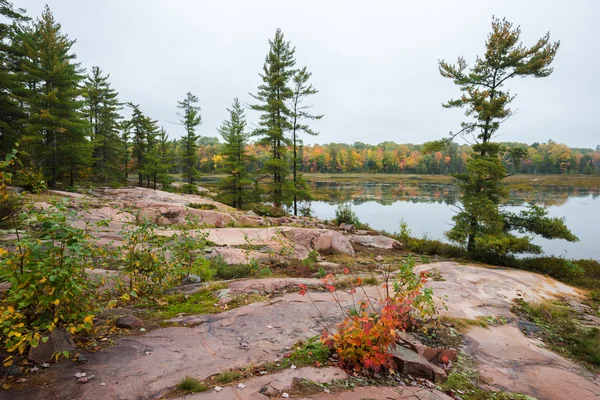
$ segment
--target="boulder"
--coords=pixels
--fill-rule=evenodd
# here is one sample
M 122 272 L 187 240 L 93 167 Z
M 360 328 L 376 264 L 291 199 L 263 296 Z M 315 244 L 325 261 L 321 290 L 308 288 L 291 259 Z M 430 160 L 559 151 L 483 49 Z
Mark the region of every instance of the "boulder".
M 132 315 L 126 315 L 118 318 L 116 322 L 116 326 L 120 328 L 132 329 L 137 328 L 143 327 L 144 324 L 142 320 Z
M 383 235 L 371 236 L 354 235 L 349 237 L 350 242 L 354 244 L 359 244 L 363 246 L 368 247 L 391 250 L 392 249 L 401 248 L 403 245 L 396 240 Z
M 73 352 L 76 347 L 74 342 L 73 342 L 71 334 L 62 329 L 56 329 L 51 332 L 48 339 L 45 343 L 40 340 L 38 346 L 29 350 L 28 359 L 38 364 L 46 363 L 52 361 L 54 354 L 65 352 L 63 351 Z
M 356 232 L 356 229 L 354 225 L 352 224 L 347 224 L 343 223 L 339 225 L 340 230 L 352 233 Z
M 382 255 L 378 255 L 375 257 L 375 261 L 379 262 L 383 262 L 384 261 L 384 257 Z
M 436 382 L 443 382 L 446 378 L 446 372 L 440 367 L 429 362 L 426 358 L 411 350 L 401 346 L 397 345 L 392 351 L 391 353 L 398 367 L 398 371 L 405 375 L 427 379 Z
M 296 244 L 300 245 L 308 249 L 312 249 L 323 254 L 343 254 L 354 255 L 354 250 L 347 238 L 338 232 L 330 230 L 320 229 L 296 228 L 290 228 L 282 231 L 284 236 Z
M 202 280 L 200 276 L 193 274 L 189 274 L 188 276 L 183 279 L 182 284 L 184 285 L 193 284 L 197 284 L 202 282 Z

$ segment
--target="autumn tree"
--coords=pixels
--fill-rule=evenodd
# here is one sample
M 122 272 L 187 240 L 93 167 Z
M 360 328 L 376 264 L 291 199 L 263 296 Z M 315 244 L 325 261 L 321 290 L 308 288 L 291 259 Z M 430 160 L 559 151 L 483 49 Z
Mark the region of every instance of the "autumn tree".
M 285 38 L 281 30 L 277 28 L 274 39 L 269 41 L 270 48 L 263 66 L 263 72 L 259 74 L 263 82 L 258 88 L 257 94 L 252 95 L 259 103 L 251 106 L 252 109 L 261 113 L 258 128 L 254 131 L 254 135 L 259 137 L 258 143 L 269 148 L 271 156 L 265 163 L 262 169 L 263 174 L 272 177 L 272 181 L 268 183 L 266 192 L 268 200 L 278 205 L 291 205 L 295 188 L 289 177 L 290 171 L 289 164 L 285 157 L 286 149 L 290 144 L 290 139 L 286 134 L 293 128 L 290 120 L 291 112 L 288 105 L 295 94 L 289 84 L 295 73 L 294 66 L 296 62 L 294 56 L 295 50 Z
M 308 126 L 307 121 L 321 119 L 324 115 L 315 115 L 310 113 L 309 109 L 313 106 L 305 104 L 305 100 L 310 96 L 319 92 L 308 82 L 312 74 L 307 71 L 307 67 L 303 67 L 295 72 L 293 79 L 293 95 L 290 108 L 292 125 L 292 144 L 293 152 L 292 165 L 294 189 L 293 198 L 293 205 L 294 215 L 297 215 L 297 205 L 298 199 L 305 200 L 310 200 L 311 196 L 305 181 L 301 175 L 297 170 L 301 160 L 298 155 L 298 147 L 302 142 L 299 136 L 302 133 L 315 136 L 319 133 L 314 131 Z
M 182 149 L 181 158 L 181 162 L 182 174 L 187 184 L 186 188 L 193 191 L 192 186 L 194 181 L 198 176 L 196 165 L 198 161 L 197 150 L 197 142 L 199 137 L 196 133 L 196 128 L 201 124 L 202 120 L 200 112 L 200 107 L 195 105 L 199 100 L 196 96 L 188 92 L 185 99 L 179 102 L 177 106 L 182 112 L 177 114 L 180 118 L 180 122 L 185 128 L 186 134 L 181 140 Z
M 520 43 L 521 30 L 505 20 L 493 18 L 492 31 L 487 38 L 485 56 L 476 58 L 474 65 L 470 69 L 462 56 L 454 65 L 442 60 L 438 63 L 441 76 L 451 79 L 461 90 L 462 96 L 443 105 L 447 108 L 464 108 L 468 120 L 462 123 L 462 129 L 451 137 L 470 135 L 475 142 L 472 156 L 468 161 L 465 174 L 455 174 L 461 193 L 462 209 L 453 218 L 455 225 L 447 234 L 448 238 L 465 246 L 470 253 L 484 257 L 499 258 L 511 253 L 540 252 L 539 246 L 532 244 L 530 236 L 517 236 L 514 232 L 538 234 L 546 238 L 560 238 L 572 241 L 578 240 L 567 228 L 562 219 L 547 217 L 545 209 L 534 205 L 519 213 L 506 212 L 500 204 L 507 199 L 508 190 L 501 182 L 508 175 L 500 157 L 502 146 L 492 141 L 502 123 L 513 114 L 509 106 L 515 97 L 506 87 L 510 80 L 517 77 L 545 78 L 553 72 L 551 66 L 559 46 L 559 42 L 550 43 L 549 32 L 529 48 Z M 429 144 L 429 150 L 434 150 L 444 142 Z
M 226 177 L 221 180 L 219 187 L 220 191 L 219 196 L 220 200 L 239 209 L 246 203 L 250 196 L 252 189 L 252 180 L 248 171 L 248 164 L 249 158 L 246 148 L 248 141 L 249 135 L 246 131 L 246 120 L 243 109 L 237 97 L 233 101 L 232 108 L 228 110 L 229 114 L 229 118 L 223 121 L 222 125 L 218 130 L 224 141 L 220 155 L 224 157 L 221 166 L 221 171 L 228 174 Z

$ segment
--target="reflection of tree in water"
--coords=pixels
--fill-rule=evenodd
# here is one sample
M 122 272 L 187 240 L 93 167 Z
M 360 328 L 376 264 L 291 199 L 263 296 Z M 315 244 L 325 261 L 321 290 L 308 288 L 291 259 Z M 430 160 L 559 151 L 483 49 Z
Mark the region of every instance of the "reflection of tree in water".
M 458 203 L 459 190 L 452 184 L 429 183 L 421 182 L 392 184 L 388 183 L 368 182 L 357 183 L 353 182 L 317 181 L 312 183 L 312 193 L 315 200 L 319 200 L 334 204 L 349 202 L 358 205 L 368 202 L 376 202 L 382 205 L 389 205 L 399 201 L 415 203 L 434 203 L 452 205 Z M 511 190 L 508 205 L 520 205 L 531 202 L 547 206 L 562 205 L 571 197 L 582 197 L 591 196 L 595 200 L 600 194 L 600 190 L 559 186 L 534 187 L 533 190 Z

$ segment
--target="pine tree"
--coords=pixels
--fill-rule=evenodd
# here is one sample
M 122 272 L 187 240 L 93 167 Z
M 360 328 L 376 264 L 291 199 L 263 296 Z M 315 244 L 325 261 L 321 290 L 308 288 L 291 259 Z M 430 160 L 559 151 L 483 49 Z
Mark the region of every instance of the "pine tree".
M 196 134 L 195 129 L 201 124 L 202 120 L 200 113 L 200 107 L 194 105 L 199 101 L 196 95 L 188 92 L 185 99 L 179 102 L 177 107 L 183 111 L 179 114 L 181 124 L 185 127 L 186 135 L 181 139 L 182 149 L 183 150 L 181 158 L 182 162 L 182 174 L 187 184 L 187 189 L 192 190 L 194 180 L 199 176 L 196 167 L 198 160 L 197 151 L 199 135 Z
M 103 76 L 99 67 L 94 66 L 84 83 L 83 95 L 85 100 L 85 113 L 89 122 L 89 137 L 93 147 L 93 163 L 92 167 L 95 180 L 100 182 L 123 181 L 121 158 L 123 148 L 119 134 L 120 121 L 121 117 L 119 113 L 121 106 L 117 98 L 118 94 L 110 85 L 108 81 L 109 75 Z
M 299 147 L 302 142 L 298 135 L 302 132 L 315 136 L 319 133 L 314 131 L 305 123 L 302 122 L 305 120 L 316 120 L 321 119 L 324 115 L 312 115 L 307 110 L 313 106 L 303 104 L 304 100 L 309 96 L 318 93 L 308 81 L 312 74 L 307 71 L 307 67 L 304 67 L 296 71 L 293 78 L 294 85 L 292 102 L 290 107 L 292 122 L 293 169 L 294 194 L 293 199 L 293 203 L 294 215 L 297 215 L 297 205 L 298 199 L 305 200 L 311 200 L 311 196 L 306 182 L 297 170 L 302 158 L 299 155 Z
M 27 82 L 29 93 L 26 99 L 29 115 L 27 131 L 32 147 L 31 159 L 40 161 L 48 181 L 49 187 L 54 188 L 61 177 L 68 177 L 70 186 L 74 184 L 75 176 L 81 172 L 81 168 L 89 164 L 91 160 L 91 146 L 85 136 L 86 125 L 81 110 L 82 106 L 80 84 L 83 78 L 80 65 L 74 61 L 77 57 L 70 52 L 74 42 L 61 32 L 61 26 L 55 19 L 47 5 L 41 16 L 34 25 L 33 30 L 24 36 L 24 52 L 26 57 L 23 63 L 23 68 L 28 77 Z
M 151 175 L 153 168 L 154 160 L 148 158 L 150 153 L 156 144 L 156 139 L 159 130 L 157 125 L 157 121 L 151 119 L 142 113 L 138 105 L 129 102 L 127 105 L 132 108 L 132 115 L 128 123 L 132 135 L 132 156 L 135 161 L 138 178 L 138 185 L 143 187 L 144 176 L 146 177 L 147 187 L 150 187 Z
M 20 47 L 21 34 L 18 23 L 29 19 L 23 15 L 24 10 L 14 8 L 13 4 L 6 0 L 0 0 L 0 15 L 4 21 L 0 23 L 0 158 L 12 151 L 24 130 L 24 122 L 25 114 L 21 104 L 25 91 L 25 87 L 22 80 L 21 64 L 23 53 L 22 45 Z
M 225 141 L 220 154 L 225 158 L 220 171 L 228 174 L 228 176 L 221 180 L 219 187 L 220 191 L 219 198 L 222 201 L 239 209 L 243 206 L 250 197 L 253 189 L 251 185 L 252 183 L 248 169 L 249 157 L 246 151 L 249 135 L 245 130 L 246 126 L 246 121 L 243 109 L 237 97 L 233 100 L 232 109 L 228 109 L 229 115 L 229 119 L 223 121 L 222 125 L 218 130 Z
M 538 234 L 546 238 L 560 238 L 572 241 L 578 240 L 567 228 L 562 219 L 548 217 L 544 208 L 532 205 L 528 209 L 517 214 L 503 211 L 500 204 L 508 198 L 508 190 L 501 182 L 508 175 L 500 157 L 501 145 L 491 141 L 503 122 L 513 114 L 509 106 L 515 96 L 503 87 L 511 78 L 532 76 L 538 78 L 548 77 L 552 72 L 551 64 L 559 47 L 559 42 L 550 43 L 549 32 L 528 49 L 519 42 L 520 28 L 515 28 L 507 21 L 494 18 L 492 22 L 492 31 L 487 39 L 485 56 L 477 58 L 473 67 L 468 71 L 466 61 L 461 56 L 455 65 L 440 60 L 439 67 L 442 76 L 453 80 L 463 93 L 462 97 L 444 104 L 446 108 L 466 108 L 465 115 L 473 118 L 462 124 L 462 130 L 451 138 L 459 135 L 472 135 L 477 143 L 472 146 L 474 153 L 468 161 L 465 174 L 456 174 L 461 192 L 462 210 L 454 217 L 455 225 L 447 234 L 448 238 L 466 246 L 467 250 L 476 256 L 495 259 L 514 253 L 532 252 L 539 253 L 541 249 L 532 243 L 529 236 L 516 236 L 514 232 Z M 429 145 L 429 151 L 438 146 L 446 140 Z
M 253 110 L 261 112 L 259 126 L 253 134 L 260 137 L 259 144 L 266 146 L 270 149 L 271 156 L 269 160 L 264 163 L 262 173 L 273 178 L 267 186 L 267 199 L 279 206 L 292 204 L 294 185 L 289 178 L 290 170 L 288 162 L 285 158 L 286 149 L 290 144 L 290 139 L 285 135 L 293 128 L 290 120 L 291 112 L 287 105 L 293 97 L 294 93 L 289 84 L 295 72 L 293 68 L 295 64 L 294 54 L 295 50 L 284 38 L 282 31 L 277 29 L 274 39 L 269 41 L 270 49 L 266 57 L 262 74 L 259 74 L 263 82 L 258 88 L 257 95 L 251 95 L 261 103 L 250 106 Z
M 148 150 L 147 153 L 144 170 L 149 180 L 151 180 L 153 189 L 157 190 L 157 183 L 162 184 L 163 188 L 168 188 L 170 181 L 169 171 L 171 166 L 171 155 L 170 148 L 171 144 L 164 128 L 161 128 L 157 135 L 153 135 L 150 140 L 151 146 Z

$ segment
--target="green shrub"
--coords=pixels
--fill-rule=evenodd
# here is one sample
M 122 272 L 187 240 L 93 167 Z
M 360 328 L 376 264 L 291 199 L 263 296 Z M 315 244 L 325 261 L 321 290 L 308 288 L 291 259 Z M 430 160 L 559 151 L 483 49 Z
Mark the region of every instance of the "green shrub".
M 213 204 L 209 203 L 190 203 L 186 205 L 188 207 L 196 209 L 205 210 L 214 210 L 218 208 Z
M 11 286 L 5 293 L 0 305 L 0 341 L 7 352 L 23 354 L 29 347 L 36 347 L 40 341 L 47 341 L 51 331 L 61 328 L 71 333 L 90 330 L 96 308 L 95 303 L 97 282 L 93 280 L 85 270 L 96 266 L 96 259 L 102 257 L 95 243 L 84 230 L 73 226 L 72 222 L 76 212 L 68 210 L 68 202 L 54 202 L 52 207 L 46 210 L 27 209 L 20 213 L 16 227 L 22 233 L 15 244 L 15 250 L 8 251 L 0 247 L 0 281 L 8 282 Z M 24 227 L 29 227 L 27 234 L 23 234 Z
M 186 376 L 182 381 L 180 381 L 176 387 L 181 390 L 191 393 L 202 392 L 208 390 L 208 386 L 199 380 L 190 376 Z
M 260 278 L 264 278 L 271 277 L 273 274 L 272 270 L 266 266 L 258 271 L 258 275 Z
M 14 184 L 21 187 L 25 190 L 34 193 L 39 194 L 47 189 L 45 178 L 43 173 L 40 168 L 34 166 L 30 167 L 19 169 L 15 175 Z
M 351 224 L 355 226 L 360 226 L 360 222 L 358 218 L 351 208 L 350 204 L 344 203 L 339 205 L 335 211 L 336 224 L 339 225 L 343 223 L 346 224 Z
M 199 193 L 199 191 L 197 185 L 186 183 L 179 188 L 179 190 L 181 193 L 198 195 Z
M 244 264 L 233 264 L 231 265 L 224 261 L 224 260 L 221 256 L 217 256 L 211 260 L 211 267 L 216 270 L 215 276 L 220 279 L 227 280 L 243 278 L 255 275 L 258 271 L 256 263 Z
M 288 215 L 286 211 L 282 208 L 267 204 L 261 203 L 255 203 L 250 206 L 250 209 L 256 213 L 257 215 L 264 216 L 279 218 Z

